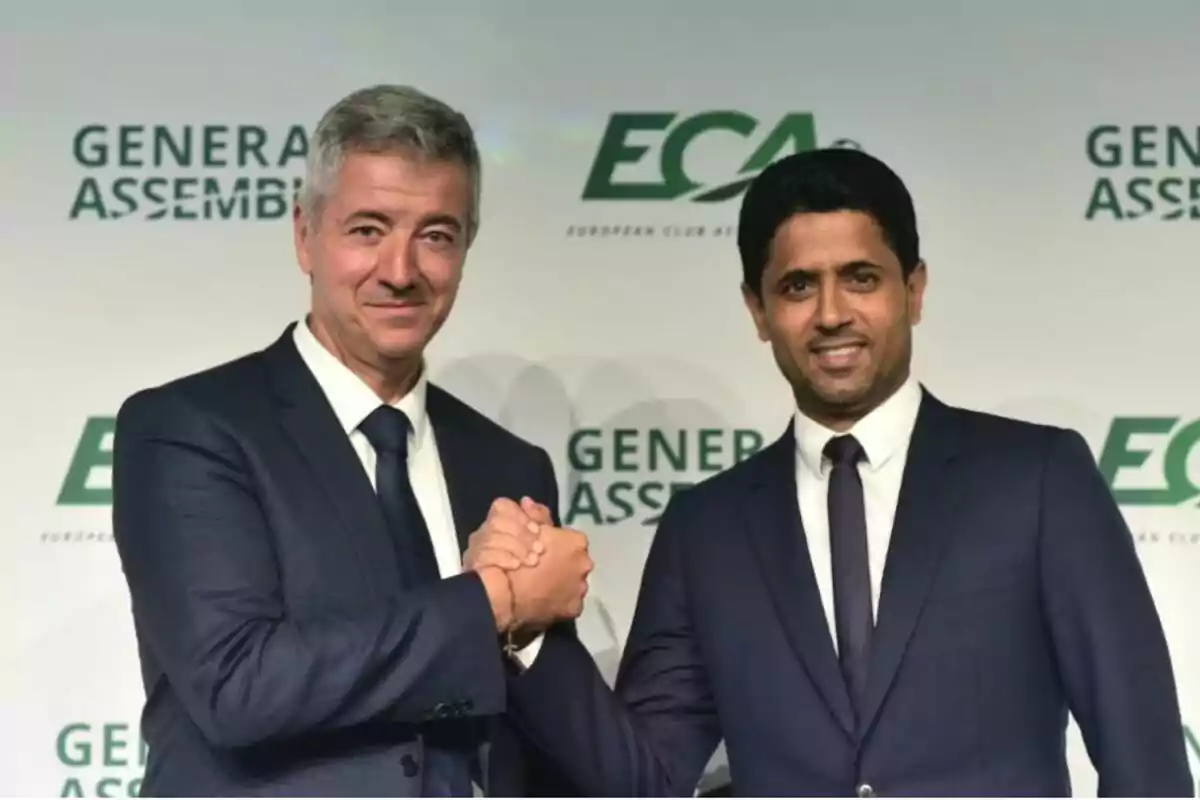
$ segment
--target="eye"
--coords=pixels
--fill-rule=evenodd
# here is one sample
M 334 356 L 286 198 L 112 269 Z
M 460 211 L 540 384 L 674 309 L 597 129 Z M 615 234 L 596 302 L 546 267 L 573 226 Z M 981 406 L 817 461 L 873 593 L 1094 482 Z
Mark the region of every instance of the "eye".
M 879 275 L 872 271 L 862 271 L 853 273 L 850 277 L 850 281 L 854 288 L 867 290 L 876 288 L 880 282 Z
M 424 235 L 424 238 L 433 243 L 439 245 L 448 245 L 453 244 L 456 238 L 451 232 L 439 229 L 428 230 Z
M 358 238 L 376 239 L 384 235 L 382 229 L 377 226 L 371 225 L 361 225 L 351 228 L 349 232 L 353 237 Z
M 813 283 L 809 277 L 798 275 L 788 277 L 782 284 L 781 289 L 783 294 L 788 295 L 794 295 L 803 294 L 812 289 Z

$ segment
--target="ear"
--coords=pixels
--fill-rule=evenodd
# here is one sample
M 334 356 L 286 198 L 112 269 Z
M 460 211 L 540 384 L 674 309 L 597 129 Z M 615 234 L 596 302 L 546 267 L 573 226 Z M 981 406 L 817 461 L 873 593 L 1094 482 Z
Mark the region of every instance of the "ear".
M 766 322 L 766 313 L 763 299 L 749 286 L 743 282 L 741 288 L 744 303 L 752 318 L 759 340 L 765 342 L 769 341 L 769 332 Z
M 312 262 L 309 252 L 313 231 L 313 222 L 310 217 L 301 207 L 298 202 L 293 209 L 293 233 L 294 247 L 298 263 L 305 274 L 311 277 L 312 271 Z
M 915 325 L 919 324 L 922 315 L 924 295 L 928 279 L 928 270 L 924 261 L 919 261 L 910 274 L 907 281 L 907 299 L 910 324 Z

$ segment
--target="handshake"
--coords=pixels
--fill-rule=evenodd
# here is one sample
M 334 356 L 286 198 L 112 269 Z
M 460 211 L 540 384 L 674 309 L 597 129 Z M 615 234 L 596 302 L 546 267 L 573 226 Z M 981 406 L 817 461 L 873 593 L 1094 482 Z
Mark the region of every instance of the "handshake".
M 587 579 L 593 567 L 586 535 L 573 529 L 555 527 L 549 509 L 527 497 L 518 502 L 505 498 L 495 500 L 483 525 L 471 535 L 464 559 L 464 570 L 477 572 L 484 584 L 500 633 L 511 634 L 518 645 L 533 638 L 557 622 L 576 618 L 581 614 L 588 587 Z

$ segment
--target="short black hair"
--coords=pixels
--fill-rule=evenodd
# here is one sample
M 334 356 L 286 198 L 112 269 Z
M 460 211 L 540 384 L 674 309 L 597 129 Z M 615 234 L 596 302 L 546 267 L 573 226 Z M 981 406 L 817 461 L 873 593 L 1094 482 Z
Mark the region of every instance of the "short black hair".
M 771 164 L 752 181 L 744 196 L 739 216 L 738 245 L 746 286 L 758 296 L 772 241 L 780 226 L 795 214 L 809 212 L 860 211 L 872 217 L 881 229 L 884 240 L 897 256 L 906 279 L 919 263 L 919 240 L 913 203 L 905 184 L 895 172 L 880 160 L 862 151 L 849 148 L 821 148 L 793 154 Z

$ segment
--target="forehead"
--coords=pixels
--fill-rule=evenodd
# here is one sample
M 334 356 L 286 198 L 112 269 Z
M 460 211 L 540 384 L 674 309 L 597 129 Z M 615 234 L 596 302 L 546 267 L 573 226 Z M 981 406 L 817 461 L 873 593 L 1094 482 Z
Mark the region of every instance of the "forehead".
M 882 230 L 872 217 L 862 211 L 807 212 L 794 215 L 781 224 L 772 239 L 767 266 L 768 270 L 794 269 L 829 270 L 854 261 L 868 261 L 885 267 L 894 266 L 899 269 L 899 261 L 886 242 Z
M 368 210 L 395 217 L 435 213 L 455 216 L 465 222 L 470 209 L 472 194 L 467 166 L 458 161 L 429 159 L 401 153 L 372 153 L 352 152 L 346 155 L 331 186 L 328 199 L 331 212 L 341 216 Z

